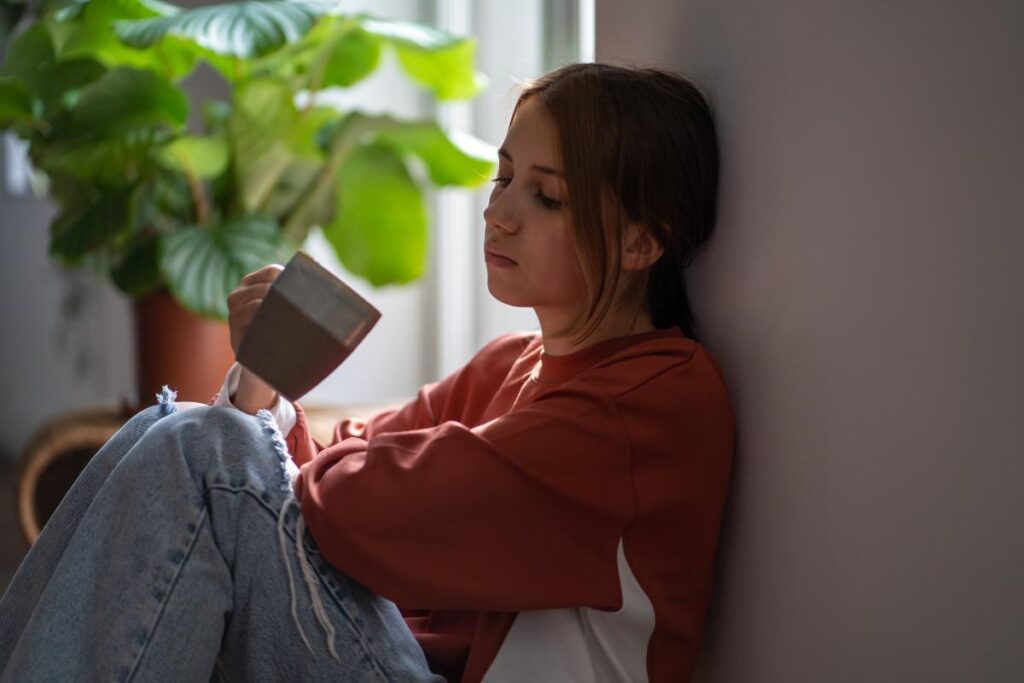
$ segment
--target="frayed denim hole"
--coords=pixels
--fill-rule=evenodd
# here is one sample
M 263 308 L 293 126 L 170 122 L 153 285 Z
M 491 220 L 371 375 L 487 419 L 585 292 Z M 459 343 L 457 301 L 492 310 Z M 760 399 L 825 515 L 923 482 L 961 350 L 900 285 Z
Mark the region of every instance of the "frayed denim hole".
M 299 472 L 288 450 L 287 445 L 270 411 L 266 409 L 260 409 L 255 415 L 264 432 L 270 436 L 275 453 L 279 459 L 284 479 L 280 489 L 288 492 L 292 491 L 295 478 Z
M 177 391 L 170 389 L 167 385 L 163 385 L 162 390 L 156 395 L 160 408 L 161 416 L 166 416 L 175 413 L 177 409 L 176 405 Z
M 275 453 L 279 458 L 284 478 L 284 482 L 281 488 L 287 495 L 278 517 L 278 537 L 280 550 L 288 575 L 293 620 L 307 649 L 313 651 L 298 618 L 297 609 L 297 597 L 295 593 L 295 580 L 287 553 L 287 535 L 285 531 L 285 525 L 289 508 L 294 505 L 296 512 L 296 553 L 301 571 L 308 588 L 314 614 L 325 631 L 328 649 L 333 657 L 338 661 L 339 657 L 335 647 L 335 628 L 327 614 L 316 586 L 316 578 L 303 551 L 305 533 L 305 527 L 298 502 L 294 497 L 293 482 L 299 472 L 288 450 L 287 445 L 271 412 L 266 409 L 260 409 L 256 414 L 257 420 L 264 432 L 270 436 Z

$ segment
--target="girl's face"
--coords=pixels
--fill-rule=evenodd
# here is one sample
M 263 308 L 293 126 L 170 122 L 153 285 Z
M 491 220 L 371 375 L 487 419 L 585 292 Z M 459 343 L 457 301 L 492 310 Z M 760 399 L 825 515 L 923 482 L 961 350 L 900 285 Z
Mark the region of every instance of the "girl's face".
M 518 108 L 499 153 L 499 165 L 489 203 L 483 214 L 485 222 L 485 255 L 489 290 L 496 299 L 512 306 L 533 307 L 542 321 L 568 319 L 584 304 L 584 283 L 577 262 L 572 238 L 567 190 L 564 175 L 558 165 L 558 142 L 556 124 L 536 97 L 528 97 Z

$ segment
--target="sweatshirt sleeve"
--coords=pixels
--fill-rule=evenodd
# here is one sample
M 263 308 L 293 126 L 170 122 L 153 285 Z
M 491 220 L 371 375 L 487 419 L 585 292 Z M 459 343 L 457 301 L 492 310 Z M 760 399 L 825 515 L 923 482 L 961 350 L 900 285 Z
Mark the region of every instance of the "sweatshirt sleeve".
M 300 467 L 314 459 L 319 453 L 352 437 L 367 439 L 375 434 L 396 431 L 404 431 L 437 425 L 437 406 L 442 405 L 454 375 L 437 382 L 420 387 L 416 397 L 402 406 L 385 410 L 365 419 L 345 417 L 335 425 L 330 443 L 325 445 L 312 436 L 306 415 L 300 404 L 294 402 L 295 421 L 286 440 L 294 462 Z
M 288 431 L 281 429 L 288 435 L 286 440 L 294 462 L 300 467 L 313 460 L 322 451 L 352 437 L 368 440 L 377 434 L 435 427 L 443 421 L 445 415 L 451 412 L 449 408 L 454 387 L 471 375 L 478 382 L 481 375 L 487 375 L 492 369 L 493 361 L 502 356 L 514 356 L 522 349 L 525 339 L 521 334 L 512 333 L 499 336 L 484 346 L 467 364 L 438 381 L 424 385 L 418 391 L 416 397 L 401 406 L 380 412 L 367 419 L 343 418 L 335 426 L 330 443 L 325 445 L 312 436 L 306 415 L 300 404 L 294 402 L 294 421 Z M 491 384 L 500 383 L 492 380 Z
M 562 388 L 520 409 L 472 428 L 451 420 L 433 427 L 347 438 L 303 466 L 295 484 L 303 515 L 325 558 L 364 585 L 407 609 L 473 609 L 511 611 L 581 606 L 618 610 L 622 602 L 616 561 L 618 544 L 635 511 L 628 441 L 612 398 Z

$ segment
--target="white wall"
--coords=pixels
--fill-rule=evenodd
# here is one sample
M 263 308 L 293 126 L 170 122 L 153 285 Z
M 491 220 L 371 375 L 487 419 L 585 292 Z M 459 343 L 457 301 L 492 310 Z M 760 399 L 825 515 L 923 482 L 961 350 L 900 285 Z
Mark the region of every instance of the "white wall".
M 98 282 L 88 272 L 67 273 L 47 258 L 48 226 L 54 211 L 47 203 L 0 188 L 0 367 L 0 395 L 4 404 L 0 412 L 0 460 L 14 460 L 41 421 L 100 400 L 112 401 L 132 388 L 134 379 L 133 357 L 129 303 L 109 286 Z M 5 159 L 9 152 L 4 144 Z
M 1024 681 L 1024 495 L 1024 307 L 1024 223 L 1024 10 L 1018 0 L 914 2 L 910 0 L 650 1 L 641 13 L 634 2 L 597 0 L 598 59 L 656 62 L 688 72 L 708 90 L 717 108 L 723 159 L 721 214 L 713 242 L 692 273 L 696 311 L 726 372 L 739 422 L 737 463 L 720 564 L 720 582 L 696 679 L 703 682 Z

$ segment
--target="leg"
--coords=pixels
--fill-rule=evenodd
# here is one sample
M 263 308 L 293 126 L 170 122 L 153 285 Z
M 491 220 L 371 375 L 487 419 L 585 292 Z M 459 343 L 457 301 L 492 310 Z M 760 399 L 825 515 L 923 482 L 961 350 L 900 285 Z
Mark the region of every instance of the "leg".
M 156 421 L 177 411 L 175 393 L 166 389 L 159 397 L 159 403 L 136 414 L 92 457 L 42 529 L 40 535 L 23 560 L 0 603 L 0 671 L 2 671 L 19 634 L 25 626 L 43 590 L 58 564 L 82 517 L 111 472 L 124 456 Z
M 252 418 L 231 409 L 203 407 L 153 420 L 108 473 L 77 525 L 66 524 L 72 531 L 46 577 L 25 623 L 12 635 L 13 645 L 0 653 L 3 680 L 209 680 L 212 674 L 228 680 L 441 680 L 430 673 L 421 652 L 392 603 L 371 593 L 325 563 L 302 525 L 290 486 L 295 470 L 271 421 Z M 0 605 L 0 625 L 8 625 L 8 604 L 11 590 Z

